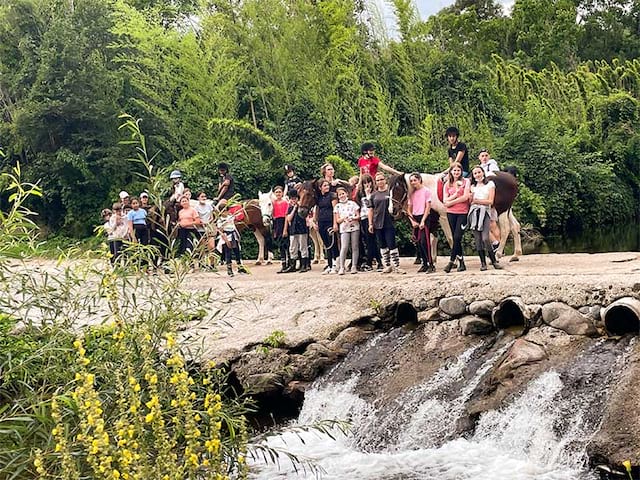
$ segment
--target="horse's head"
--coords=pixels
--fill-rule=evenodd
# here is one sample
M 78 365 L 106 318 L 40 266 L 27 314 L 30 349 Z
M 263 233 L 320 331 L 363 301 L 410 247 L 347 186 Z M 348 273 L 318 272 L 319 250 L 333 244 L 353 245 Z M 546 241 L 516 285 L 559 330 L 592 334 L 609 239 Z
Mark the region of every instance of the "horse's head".
M 299 185 L 298 190 L 299 197 L 298 204 L 298 212 L 301 217 L 306 218 L 310 210 L 317 204 L 318 186 L 318 180 L 313 180 L 311 181 L 306 181 Z
M 408 199 L 408 188 L 404 173 L 399 175 L 393 175 L 390 177 L 388 182 L 389 186 L 389 195 L 390 195 L 393 207 L 391 213 L 394 220 L 400 219 L 403 215 L 404 209 L 406 208 Z
M 272 222 L 273 216 L 273 192 L 271 189 L 269 192 L 263 193 L 260 190 L 258 193 L 258 199 L 259 207 L 261 212 L 263 225 L 266 227 L 270 227 Z

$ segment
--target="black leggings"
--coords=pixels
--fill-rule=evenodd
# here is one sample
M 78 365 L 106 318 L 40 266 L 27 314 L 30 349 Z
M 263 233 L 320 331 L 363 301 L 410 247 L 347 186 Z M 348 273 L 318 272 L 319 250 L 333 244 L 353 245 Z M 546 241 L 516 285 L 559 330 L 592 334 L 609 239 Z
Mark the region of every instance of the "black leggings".
M 396 249 L 396 236 L 395 227 L 392 225 L 385 227 L 381 229 L 375 229 L 375 234 L 381 249 L 387 249 L 392 250 Z
M 361 233 L 360 237 L 364 242 L 366 249 L 366 261 L 367 265 L 371 267 L 374 259 L 376 259 L 378 265 L 382 265 L 380 251 L 376 243 L 376 238 L 375 234 L 370 233 L 368 229 L 369 225 L 368 218 L 362 218 L 360 223 L 361 229 Z
M 333 221 L 318 221 L 318 229 L 323 242 L 325 247 L 325 256 L 328 264 L 331 268 L 333 265 L 333 260 L 337 258 L 339 254 L 337 242 L 335 237 L 335 233 L 330 234 L 328 230 L 333 228 Z
M 426 222 L 424 229 L 414 228 L 413 233 L 417 241 L 417 248 L 419 256 L 422 261 L 423 265 L 429 264 L 433 263 L 431 254 L 430 239 L 430 235 L 429 228 Z M 415 215 L 414 219 L 418 224 L 422 221 L 423 215 Z
M 178 230 L 179 245 L 179 249 L 178 254 L 183 255 L 188 250 L 194 251 L 194 238 L 196 231 L 194 228 L 185 228 L 179 227 Z
M 448 222 L 452 231 L 453 237 L 453 245 L 451 253 L 450 260 L 453 261 L 456 256 L 463 256 L 462 240 L 464 232 L 461 225 L 465 225 L 467 221 L 467 214 L 447 213 Z

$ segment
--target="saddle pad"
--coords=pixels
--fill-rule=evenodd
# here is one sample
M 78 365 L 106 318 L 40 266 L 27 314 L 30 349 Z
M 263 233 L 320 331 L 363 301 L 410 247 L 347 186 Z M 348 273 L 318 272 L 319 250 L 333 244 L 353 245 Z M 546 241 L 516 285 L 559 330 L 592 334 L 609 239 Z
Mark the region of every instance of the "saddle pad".
M 444 184 L 441 178 L 438 178 L 437 185 L 437 196 L 438 198 L 442 203 L 443 199 L 443 192 Z
M 234 205 L 228 209 L 230 214 L 234 216 L 236 222 L 240 222 L 245 220 L 245 213 L 244 209 L 242 205 Z

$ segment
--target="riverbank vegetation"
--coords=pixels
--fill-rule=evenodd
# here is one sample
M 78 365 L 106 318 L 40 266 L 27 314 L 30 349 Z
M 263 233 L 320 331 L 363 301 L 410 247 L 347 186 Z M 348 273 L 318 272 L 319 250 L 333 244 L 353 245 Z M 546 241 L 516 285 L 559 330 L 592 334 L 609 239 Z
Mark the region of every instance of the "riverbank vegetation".
M 639 8 L 628 0 L 517 0 L 508 16 L 494 0 L 457 0 L 454 5 L 423 21 L 411 0 L 391 0 L 396 22 L 383 19 L 372 3 L 349 0 L 256 0 L 160 1 L 108 0 L 5 0 L 0 7 L 0 147 L 7 153 L 0 166 L 8 172 L 19 160 L 26 180 L 39 182 L 45 194 L 31 203 L 45 229 L 74 237 L 88 237 L 97 222 L 100 209 L 111 204 L 122 188 L 135 195 L 147 186 L 127 160 L 129 153 L 118 128 L 123 111 L 141 120 L 158 168 L 181 168 L 190 186 L 213 194 L 218 161 L 229 162 L 243 198 L 251 198 L 280 180 L 284 163 L 294 163 L 303 177 L 312 177 L 330 154 L 354 165 L 360 142 L 374 140 L 384 162 L 402 170 L 441 171 L 446 164 L 445 127 L 456 124 L 474 159 L 480 148 L 488 148 L 502 166 L 517 165 L 522 183 L 516 211 L 521 221 L 555 234 L 629 221 L 636 214 L 640 193 L 640 55 Z

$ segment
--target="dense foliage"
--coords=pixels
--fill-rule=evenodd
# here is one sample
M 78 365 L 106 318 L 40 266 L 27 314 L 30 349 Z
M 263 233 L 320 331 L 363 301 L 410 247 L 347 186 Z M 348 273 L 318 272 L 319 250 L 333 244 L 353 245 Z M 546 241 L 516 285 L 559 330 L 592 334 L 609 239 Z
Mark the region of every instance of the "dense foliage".
M 44 194 L 33 206 L 49 229 L 77 236 L 87 235 L 97 220 L 97 211 L 113 202 L 121 188 L 136 194 L 144 185 L 127 159 L 126 146 L 119 145 L 118 115 L 126 112 L 140 119 L 159 167 L 184 169 L 189 185 L 213 191 L 217 161 L 229 162 L 245 199 L 281 180 L 284 163 L 296 164 L 303 176 L 311 177 L 330 154 L 355 165 L 360 142 L 374 140 L 384 161 L 400 169 L 436 172 L 446 167 L 445 127 L 458 125 L 474 159 L 481 147 L 488 147 L 501 165 L 517 165 L 523 187 L 517 208 L 522 221 L 556 232 L 624 222 L 635 215 L 640 197 L 640 7 L 631 0 L 517 0 L 508 16 L 494 0 L 462 0 L 421 22 L 412 0 L 392 0 L 398 24 L 391 36 L 371 6 L 358 0 L 248 0 L 168 1 L 134 0 L 1 0 L 0 5 L 0 146 L 7 155 L 1 166 L 6 170 L 20 161 L 27 179 L 40 182 Z

